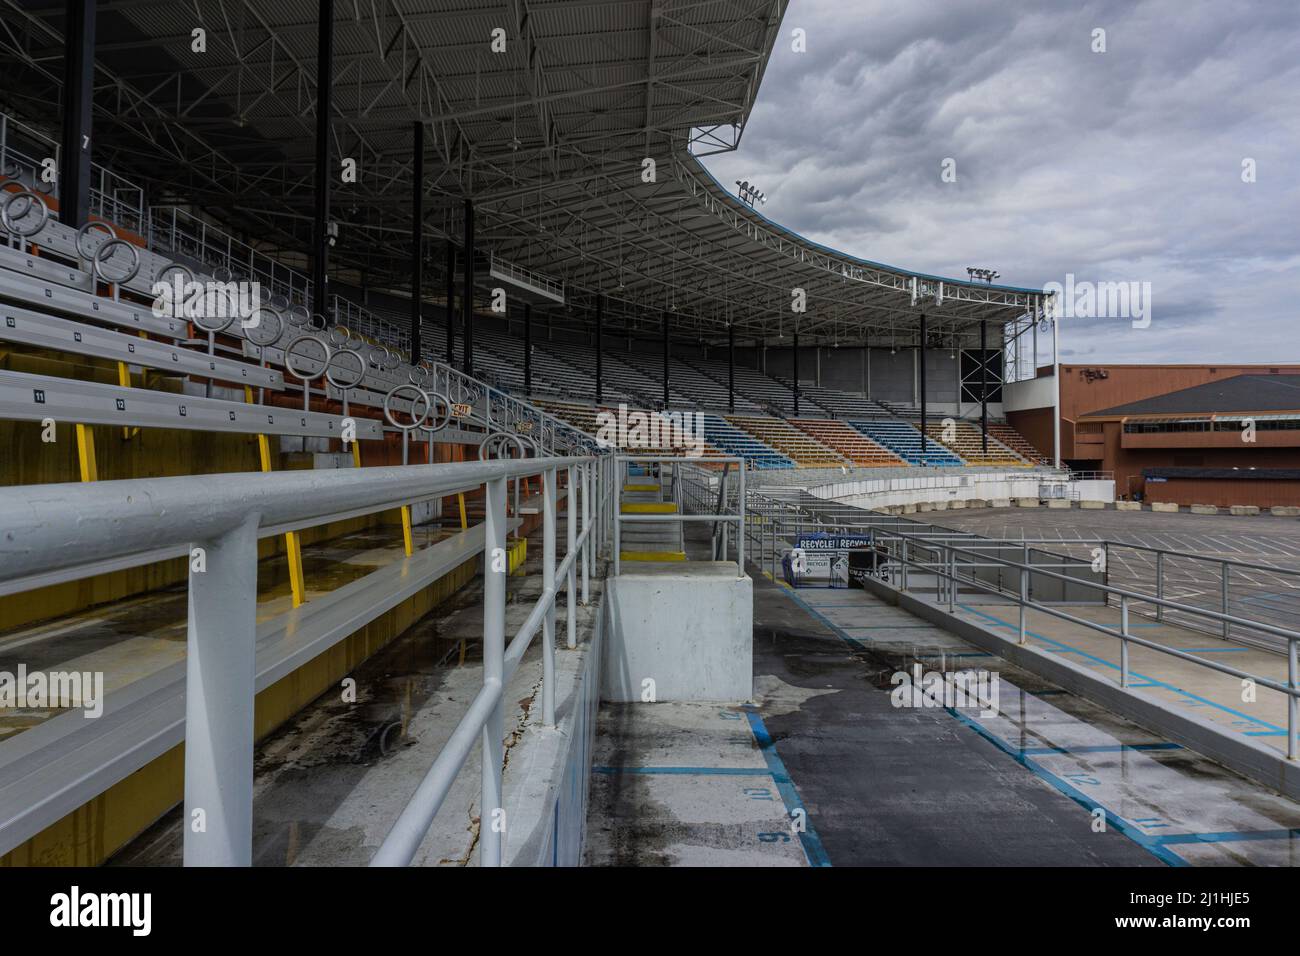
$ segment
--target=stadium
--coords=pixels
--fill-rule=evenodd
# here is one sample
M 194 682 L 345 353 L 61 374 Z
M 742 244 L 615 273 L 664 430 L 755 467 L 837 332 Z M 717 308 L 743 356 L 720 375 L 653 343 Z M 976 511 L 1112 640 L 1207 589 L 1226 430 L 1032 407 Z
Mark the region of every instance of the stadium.
M 1300 823 L 1300 555 L 1297 366 L 1101 366 L 1062 361 L 1060 300 L 1047 287 L 1005 285 L 991 269 L 939 276 L 829 247 L 767 217 L 757 185 L 721 182 L 710 163 L 739 149 L 775 48 L 792 42 L 786 0 L 512 0 L 340 0 L 183 4 L 73 1 L 0 6 L 0 357 L 0 530 L 0 863 L 8 867 L 1293 866 Z

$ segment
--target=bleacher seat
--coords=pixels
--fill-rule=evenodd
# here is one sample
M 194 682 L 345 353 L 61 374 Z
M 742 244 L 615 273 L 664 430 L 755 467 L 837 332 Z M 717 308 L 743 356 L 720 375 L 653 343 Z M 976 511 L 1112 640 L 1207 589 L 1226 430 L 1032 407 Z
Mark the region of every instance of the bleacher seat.
M 755 467 L 762 469 L 787 469 L 796 467 L 795 462 L 762 441 L 737 427 L 719 415 L 705 414 L 704 418 L 706 438 L 710 443 L 728 454 L 741 456 L 754 463 Z
M 869 438 L 903 458 L 910 464 L 933 466 L 960 466 L 964 464 L 961 458 L 941 444 L 932 440 L 927 442 L 923 452 L 921 432 L 913 426 L 900 420 L 855 420 L 848 423 Z
M 791 424 L 807 433 L 824 445 L 834 450 L 856 466 L 863 467 L 906 466 L 907 462 L 893 452 L 840 421 L 817 419 L 792 419 Z
M 877 417 L 880 413 L 879 405 L 861 394 L 804 383 L 800 385 L 801 411 L 810 411 L 814 409 L 804 407 L 809 401 L 824 409 L 832 416 L 842 419 Z M 789 385 L 788 380 L 781 378 L 777 379 L 784 384 Z
M 734 369 L 736 391 L 764 409 L 774 411 L 784 417 L 795 416 L 793 393 L 789 386 L 762 372 L 748 367 L 737 365 Z M 717 368 L 697 360 L 692 360 L 687 363 L 710 377 L 718 379 L 719 373 Z M 820 408 L 814 401 L 800 397 L 800 410 L 803 414 L 808 412 L 830 414 L 828 410 Z M 720 374 L 721 381 L 725 382 L 726 368 L 722 367 Z
M 988 441 L 986 453 L 979 428 L 967 422 L 952 422 L 950 438 L 949 426 L 941 422 L 926 422 L 926 433 L 930 438 L 941 443 L 972 465 L 1024 466 L 1028 462 L 992 438 Z
M 848 463 L 846 458 L 818 441 L 810 435 L 792 426 L 784 420 L 768 417 L 746 416 L 727 416 L 727 421 L 757 438 L 794 461 L 801 467 L 839 467 Z

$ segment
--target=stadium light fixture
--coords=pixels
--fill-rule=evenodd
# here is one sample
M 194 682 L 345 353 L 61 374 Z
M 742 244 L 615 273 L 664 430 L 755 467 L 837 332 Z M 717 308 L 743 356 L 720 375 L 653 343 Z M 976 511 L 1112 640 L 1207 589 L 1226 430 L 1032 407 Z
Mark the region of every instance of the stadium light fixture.
M 995 280 L 1000 277 L 1000 273 L 994 270 L 981 268 L 967 267 L 968 276 L 971 281 L 982 280 L 990 284 Z
M 751 207 L 754 207 L 756 202 L 765 204 L 766 200 L 766 196 L 757 187 L 752 185 L 747 181 L 741 181 L 737 180 L 736 184 L 738 188 L 738 193 L 741 200 Z

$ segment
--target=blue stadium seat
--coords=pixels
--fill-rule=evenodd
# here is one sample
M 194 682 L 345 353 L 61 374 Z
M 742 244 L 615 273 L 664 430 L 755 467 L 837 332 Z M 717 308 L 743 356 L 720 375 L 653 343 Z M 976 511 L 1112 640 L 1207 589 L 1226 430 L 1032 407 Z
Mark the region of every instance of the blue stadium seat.
M 855 429 L 914 465 L 945 466 L 962 466 L 966 462 L 933 439 L 927 440 L 924 454 L 922 450 L 922 437 L 919 430 L 906 422 L 895 420 L 882 420 L 860 421 L 856 420 L 848 423 Z
M 796 462 L 716 415 L 704 414 L 705 437 L 710 443 L 728 454 L 742 456 L 746 459 L 754 462 L 756 467 L 762 469 L 789 469 L 794 467 Z

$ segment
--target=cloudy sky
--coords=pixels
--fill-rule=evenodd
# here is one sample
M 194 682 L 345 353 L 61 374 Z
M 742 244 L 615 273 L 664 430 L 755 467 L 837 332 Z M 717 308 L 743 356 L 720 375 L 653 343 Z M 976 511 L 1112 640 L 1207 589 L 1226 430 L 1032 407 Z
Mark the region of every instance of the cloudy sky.
M 749 178 L 769 196 L 763 213 L 804 235 L 858 256 L 924 272 L 964 278 L 967 265 L 998 269 L 1007 284 L 1039 288 L 1055 280 L 1151 283 L 1151 324 L 1143 330 L 1122 319 L 1063 321 L 1062 359 L 1079 362 L 1300 362 L 1300 0 L 792 0 L 739 152 L 705 160 L 721 183 Z M 792 51 L 794 29 L 806 30 L 806 52 Z M 941 180 L 943 160 L 955 160 L 956 182 Z M 1254 160 L 1256 182 L 1243 183 L 1243 160 Z M 1093 52 L 1097 29 L 1104 30 L 1105 52 Z

